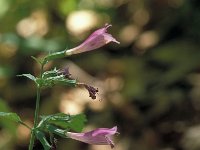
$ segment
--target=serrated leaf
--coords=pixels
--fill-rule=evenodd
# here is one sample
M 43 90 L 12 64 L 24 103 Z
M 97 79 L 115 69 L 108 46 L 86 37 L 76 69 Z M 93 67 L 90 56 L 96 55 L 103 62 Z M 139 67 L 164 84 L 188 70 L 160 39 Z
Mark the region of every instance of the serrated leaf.
M 36 81 L 41 87 L 51 87 L 55 85 L 64 85 L 71 86 L 75 87 L 77 82 L 76 80 L 69 78 L 63 73 L 55 68 L 53 69 L 54 70 L 46 71 L 43 73 L 41 78 L 37 78 Z
M 85 115 L 83 114 L 77 114 L 79 115 L 75 115 L 71 116 L 71 119 L 69 125 L 71 129 L 77 132 L 81 132 L 84 126 L 84 125 L 87 120 Z
M 71 116 L 67 114 L 62 113 L 58 113 L 60 114 L 56 114 L 47 116 L 42 116 L 42 119 L 39 124 L 38 127 L 43 128 L 45 128 L 46 125 L 54 125 L 61 128 L 66 129 L 71 129 L 78 132 L 81 132 L 86 121 L 86 118 L 84 114 L 73 115 Z
M 44 123 L 46 123 L 52 120 L 59 121 L 60 120 L 65 121 L 69 121 L 70 117 L 70 115 L 62 113 L 58 113 L 56 114 L 44 116 L 41 116 L 41 120 L 42 119 L 40 122 L 38 126 L 40 126 Z
M 51 148 L 51 146 L 47 140 L 44 133 L 38 130 L 35 130 L 35 134 L 37 139 L 40 141 L 43 146 L 44 150 L 50 150 Z
M 4 112 L 0 112 L 0 117 L 4 118 L 17 122 L 22 122 L 19 116 L 15 113 Z
M 34 81 L 35 83 L 36 79 L 33 75 L 29 74 L 23 74 L 21 75 L 16 75 L 19 76 L 23 76 L 28 78 Z
M 70 79 L 66 79 L 64 75 L 59 75 L 55 76 L 51 76 L 46 78 L 39 78 L 35 81 L 43 87 L 51 87 L 55 85 L 63 85 L 75 87 L 77 82 L 76 80 Z M 49 73 L 48 76 L 50 75 Z
M 55 67 L 54 69 L 49 71 L 45 71 L 42 75 L 43 80 L 44 79 L 47 79 L 49 77 L 56 77 L 58 75 L 58 71 Z
M 59 113 L 57 114 L 50 115 L 44 116 L 40 116 L 41 118 L 41 120 L 38 125 L 38 128 L 43 128 L 48 124 L 50 124 L 48 123 L 52 120 L 58 121 L 59 119 L 59 118 L 64 121 L 64 120 L 67 121 L 68 121 L 70 117 L 71 116 L 63 113 Z

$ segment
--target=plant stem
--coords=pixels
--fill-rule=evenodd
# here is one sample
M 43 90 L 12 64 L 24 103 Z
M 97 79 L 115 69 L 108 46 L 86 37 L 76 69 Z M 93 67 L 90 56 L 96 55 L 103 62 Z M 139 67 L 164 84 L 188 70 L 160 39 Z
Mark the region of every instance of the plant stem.
M 34 125 L 31 131 L 31 136 L 29 146 L 29 150 L 33 150 L 34 143 L 35 139 L 34 129 L 37 127 L 38 123 L 39 114 L 40 100 L 41 89 L 41 85 L 37 84 L 37 90 L 36 105 L 34 119 Z M 42 65 L 41 68 L 40 78 L 42 78 L 43 71 L 44 65 Z
M 28 126 L 28 125 L 23 122 L 20 121 L 19 123 L 24 126 L 31 130 L 32 130 L 32 128 Z
M 31 132 L 31 137 L 29 145 L 29 150 L 33 150 L 34 143 L 35 139 L 35 135 L 33 130 L 37 127 L 39 114 L 39 110 L 40 96 L 41 89 L 40 86 L 37 86 L 37 91 L 36 106 L 34 120 L 34 125 Z

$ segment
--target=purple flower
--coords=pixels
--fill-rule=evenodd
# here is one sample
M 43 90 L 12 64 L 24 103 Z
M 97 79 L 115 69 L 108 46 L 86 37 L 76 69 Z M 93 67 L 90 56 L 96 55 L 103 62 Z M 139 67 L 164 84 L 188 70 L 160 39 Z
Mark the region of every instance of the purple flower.
M 96 94 L 98 93 L 98 89 L 88 85 L 84 84 L 85 88 L 87 89 L 89 93 L 89 98 L 90 96 L 93 100 L 96 99 Z
M 117 130 L 117 126 L 114 127 L 109 129 L 110 128 L 99 128 L 95 130 L 90 131 L 85 133 L 80 133 L 66 132 L 66 136 L 68 136 L 68 137 L 85 143 L 97 145 L 110 145 L 112 149 L 113 147 L 114 149 L 114 144 L 111 138 L 113 137 L 111 136 L 117 133 L 118 133 Z
M 121 42 L 118 42 L 114 37 L 113 39 L 112 35 L 107 33 L 107 29 L 111 26 L 113 25 L 106 24 L 104 27 L 99 29 L 94 32 L 80 45 L 74 48 L 67 50 L 65 54 L 68 56 L 69 55 L 76 54 L 92 50 L 99 48 L 111 42 L 114 42 L 119 44 Z
M 77 83 L 78 86 L 82 86 L 86 88 L 88 90 L 89 96 L 90 97 L 94 100 L 96 99 L 96 93 L 97 95 L 99 91 L 98 88 L 96 88 L 92 86 L 88 85 L 84 83 Z
M 58 70 L 58 74 L 61 74 L 65 76 L 66 78 L 71 79 L 73 79 L 71 77 L 71 73 L 69 72 L 69 68 L 67 66 L 66 68 L 60 69 Z

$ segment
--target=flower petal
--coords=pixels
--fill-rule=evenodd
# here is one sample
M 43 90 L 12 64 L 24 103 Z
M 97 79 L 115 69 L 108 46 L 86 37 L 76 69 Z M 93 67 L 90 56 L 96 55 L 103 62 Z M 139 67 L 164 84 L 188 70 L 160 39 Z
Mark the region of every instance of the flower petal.
M 115 135 L 113 134 L 117 133 L 117 126 L 114 127 L 110 129 L 108 128 L 101 128 L 94 130 L 93 134 L 92 135 L 92 136 L 96 136 L 101 134 L 106 135 Z

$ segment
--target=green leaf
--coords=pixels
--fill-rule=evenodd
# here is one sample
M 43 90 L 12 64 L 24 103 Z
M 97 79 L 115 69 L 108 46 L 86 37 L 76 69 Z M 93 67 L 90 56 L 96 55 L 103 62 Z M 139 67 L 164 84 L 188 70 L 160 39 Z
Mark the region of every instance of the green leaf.
M 36 81 L 36 79 L 33 75 L 29 74 L 23 74 L 21 75 L 16 75 L 19 76 L 23 76 L 28 78 L 34 81 L 35 83 Z
M 69 123 L 69 127 L 73 130 L 77 132 L 81 132 L 83 128 L 85 123 L 87 120 L 85 115 L 83 114 L 77 114 L 79 115 L 75 115 L 71 116 L 71 119 Z
M 46 125 L 46 129 L 51 133 L 58 135 L 64 138 L 66 138 L 66 135 L 65 134 L 67 130 L 64 130 L 57 127 L 49 124 L 50 125 Z
M 44 116 L 41 116 L 41 120 L 42 119 L 39 124 L 40 127 L 41 125 L 40 124 L 46 123 L 52 120 L 59 121 L 60 120 L 65 121 L 69 121 L 70 117 L 70 115 L 62 113 L 58 113 L 56 114 Z
M 1 112 L 0 113 L 0 117 L 8 119 L 19 123 L 20 122 L 22 122 L 19 116 L 15 113 Z
M 78 132 L 81 132 L 83 128 L 86 121 L 86 116 L 84 114 L 72 115 L 71 116 L 67 114 L 61 113 L 57 113 L 59 114 L 55 114 L 46 116 L 42 116 L 42 120 L 40 122 L 38 126 L 40 128 L 44 128 L 42 129 L 46 130 L 46 126 L 50 125 L 54 125 L 61 128 L 66 130 L 67 129 L 71 129 Z
M 37 78 L 36 81 L 41 87 L 51 87 L 55 85 L 65 85 L 75 87 L 77 82 L 76 80 L 72 79 L 70 79 L 66 78 L 66 76 L 58 72 L 60 71 L 56 69 L 56 68 L 50 71 L 46 71 L 42 74 L 42 78 Z
M 77 80 L 61 79 L 57 79 L 56 81 L 55 79 L 55 84 L 64 85 L 75 87 L 77 82 Z
M 56 85 L 62 85 L 66 86 L 75 87 L 77 82 L 77 80 L 61 79 L 64 77 L 59 78 L 61 77 L 50 77 L 46 79 L 38 78 L 36 79 L 36 83 L 40 85 L 40 86 L 45 88 L 50 87 L 52 87 Z
M 42 64 L 41 60 L 33 56 L 31 56 L 32 60 L 33 58 L 37 63 Z
M 4 118 L 3 120 L 3 117 L 1 117 L 0 122 L 0 126 L 6 128 L 7 130 L 13 134 L 16 134 L 16 129 L 15 122 L 14 122 L 11 120 Z M 5 101 L 0 98 L 0 110 L 4 112 L 10 112 L 10 109 L 8 105 L 7 105 Z
M 61 121 L 65 122 L 69 121 L 70 117 L 71 116 L 63 113 L 57 113 L 59 114 L 55 114 L 46 116 L 41 116 L 41 120 L 38 125 L 39 128 L 44 127 L 48 124 L 51 122 L 49 121 L 54 121 L 52 120 L 57 121 Z
M 43 146 L 44 150 L 50 150 L 51 148 L 51 146 L 47 140 L 44 133 L 38 130 L 35 130 L 35 134 L 37 139 L 40 141 Z
M 45 71 L 42 75 L 42 78 L 45 79 L 49 78 L 50 77 L 56 77 L 58 75 L 58 71 L 55 67 L 54 69 L 49 71 Z
M 66 51 L 65 49 L 64 51 L 56 52 L 50 54 L 45 57 L 42 63 L 45 64 L 52 60 L 53 60 L 66 57 L 65 53 Z
M 4 112 L 9 112 L 10 110 L 9 106 L 7 105 L 6 101 L 0 98 L 0 110 Z

